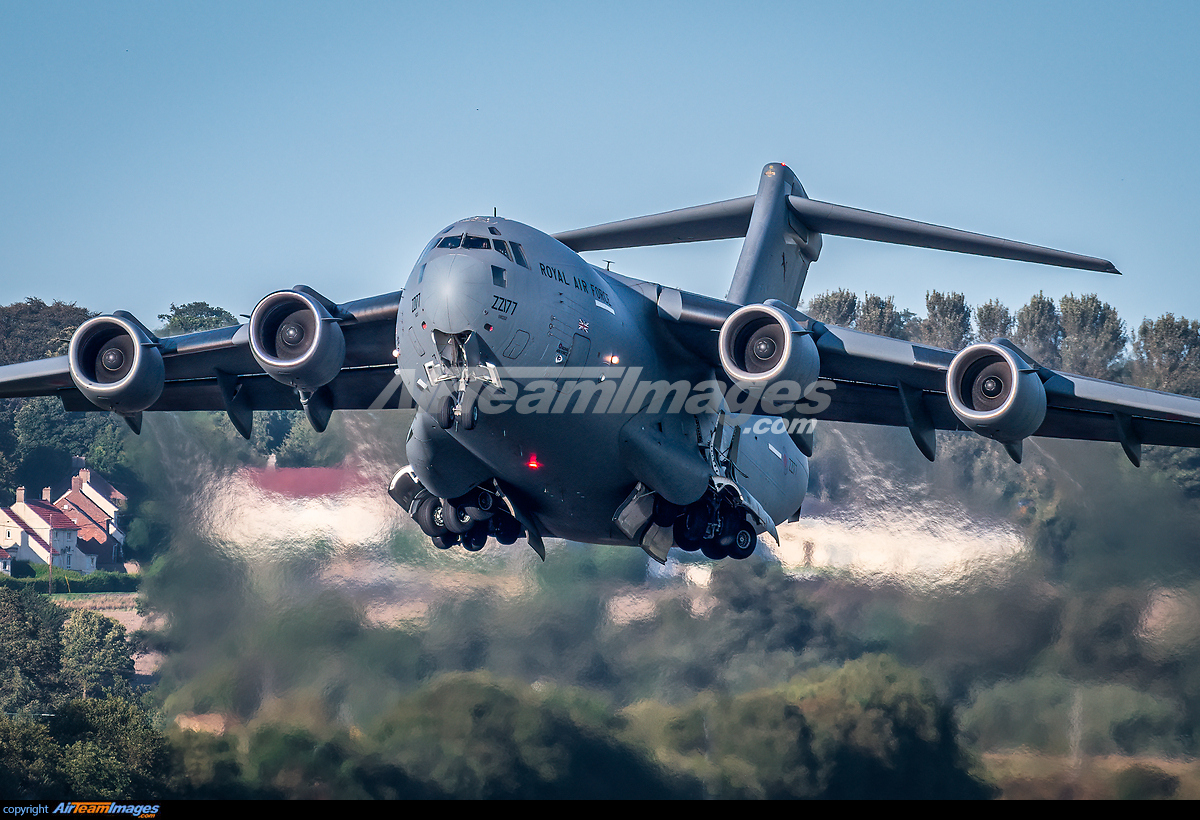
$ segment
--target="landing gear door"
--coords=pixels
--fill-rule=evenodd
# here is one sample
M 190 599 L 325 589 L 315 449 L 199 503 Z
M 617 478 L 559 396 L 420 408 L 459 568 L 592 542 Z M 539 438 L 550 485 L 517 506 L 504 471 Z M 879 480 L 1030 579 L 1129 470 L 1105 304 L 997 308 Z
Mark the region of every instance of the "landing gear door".
M 737 482 L 756 498 L 774 520 L 781 521 L 791 517 L 800 507 L 806 492 L 809 474 L 808 460 L 785 431 L 773 432 L 783 421 L 777 418 L 750 416 L 745 418 L 738 437 L 734 462 L 734 473 Z

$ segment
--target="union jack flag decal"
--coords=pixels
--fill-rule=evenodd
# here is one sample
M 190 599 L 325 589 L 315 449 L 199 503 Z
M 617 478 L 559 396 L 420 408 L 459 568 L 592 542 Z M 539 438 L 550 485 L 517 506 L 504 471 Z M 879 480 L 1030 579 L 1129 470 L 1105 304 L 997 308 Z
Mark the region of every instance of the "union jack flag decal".
M 585 332 L 589 330 L 589 323 L 581 318 L 578 323 L 578 329 Z

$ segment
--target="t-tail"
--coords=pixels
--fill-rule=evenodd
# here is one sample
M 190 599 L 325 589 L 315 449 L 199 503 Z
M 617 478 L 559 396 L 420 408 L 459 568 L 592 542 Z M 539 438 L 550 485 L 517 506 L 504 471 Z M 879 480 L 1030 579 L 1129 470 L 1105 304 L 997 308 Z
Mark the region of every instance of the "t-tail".
M 745 237 L 727 298 L 736 304 L 752 304 L 777 299 L 791 305 L 798 305 L 809 265 L 818 259 L 825 234 L 1110 273 L 1120 273 L 1110 261 L 810 199 L 792 170 L 780 162 L 765 165 L 756 195 L 619 221 L 558 234 L 554 237 L 577 252 Z

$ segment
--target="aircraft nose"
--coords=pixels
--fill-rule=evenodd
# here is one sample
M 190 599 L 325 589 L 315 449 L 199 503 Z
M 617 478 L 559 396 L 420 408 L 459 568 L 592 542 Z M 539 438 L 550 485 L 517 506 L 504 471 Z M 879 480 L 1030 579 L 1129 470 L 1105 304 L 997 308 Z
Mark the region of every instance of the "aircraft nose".
M 435 258 L 426 264 L 424 276 L 424 292 L 421 298 L 421 309 L 430 328 L 450 334 L 479 329 L 483 312 L 490 305 L 492 281 L 491 265 L 470 254 L 448 254 Z

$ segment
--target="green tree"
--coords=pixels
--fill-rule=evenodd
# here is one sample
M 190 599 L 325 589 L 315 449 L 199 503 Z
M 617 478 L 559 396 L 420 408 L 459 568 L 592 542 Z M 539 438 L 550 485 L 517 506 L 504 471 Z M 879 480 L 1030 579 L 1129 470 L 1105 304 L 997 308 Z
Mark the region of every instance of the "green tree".
M 12 687 L 0 687 L 0 704 L 5 712 L 24 710 L 36 712 L 49 711 L 60 698 L 61 628 L 66 612 L 27 587 L 20 590 L 0 588 L 0 680 Z
M 930 684 L 916 670 L 903 666 L 887 655 L 868 655 L 839 667 L 817 670 L 789 683 L 787 689 L 813 728 L 813 747 L 821 762 L 825 798 L 980 798 L 990 796 L 990 790 L 971 775 L 948 706 L 942 704 Z
M 1063 332 L 1058 310 L 1053 301 L 1040 292 L 1017 312 L 1015 341 L 1021 348 L 1041 364 L 1051 368 L 1058 368 L 1061 363 L 1060 351 Z
M 7 799 L 50 799 L 66 794 L 65 785 L 62 781 L 61 763 L 62 751 L 45 726 L 29 717 L 11 718 L 0 713 L 0 793 Z
M 112 687 L 115 683 L 125 681 L 133 670 L 132 649 L 126 640 L 124 626 L 115 620 L 89 610 L 73 611 L 63 626 L 62 670 L 65 679 L 79 691 L 85 700 L 92 691 L 103 686 Z
M 926 296 L 927 316 L 921 325 L 921 340 L 934 346 L 952 350 L 960 350 L 970 341 L 971 313 L 965 302 L 964 294 L 959 293 L 943 293 L 936 291 L 928 291 Z
M 498 798 L 658 798 L 690 796 L 690 788 L 663 773 L 642 751 L 540 700 L 527 688 L 495 680 L 486 674 L 457 674 L 444 677 L 397 704 L 373 733 L 383 756 L 420 779 L 429 781 L 450 795 L 477 799 Z
M 1097 378 L 1113 378 L 1117 371 L 1127 342 L 1123 323 L 1112 306 L 1099 300 L 1096 294 L 1087 294 L 1077 297 L 1071 294 L 1060 299 L 1060 322 L 1063 332 L 1060 351 L 1062 366 L 1067 371 Z
M 897 311 L 892 296 L 884 297 L 867 293 L 859 305 L 855 327 L 859 330 L 872 334 L 904 339 L 908 337 L 906 326 L 912 315 L 909 311 Z
M 205 302 L 194 302 L 181 305 L 172 304 L 169 312 L 158 316 L 163 325 L 159 333 L 164 336 L 171 336 L 225 327 L 240 324 L 235 316 L 223 308 L 212 306 Z
M 152 716 L 132 701 L 114 697 L 100 699 L 76 700 L 64 704 L 48 723 L 48 729 L 63 750 L 62 767 L 68 794 L 77 799 L 144 799 L 166 796 L 173 778 L 174 762 L 167 738 L 153 726 Z
M 1155 320 L 1144 319 L 1134 336 L 1132 367 L 1134 379 L 1139 386 L 1200 397 L 1200 322 L 1168 313 Z
M 815 296 L 811 301 L 808 310 L 809 315 L 820 321 L 844 327 L 852 327 L 857 316 L 858 301 L 856 295 L 851 291 L 840 289 Z
M 1011 335 L 1014 324 L 1014 320 L 1008 308 L 998 300 L 993 299 L 975 309 L 975 318 L 978 329 L 978 338 L 982 341 L 989 341 L 994 338 L 1006 338 Z
M 56 397 L 36 397 L 26 400 L 15 415 L 13 428 L 16 442 L 14 453 L 17 463 L 14 480 L 36 494 L 40 488 L 57 484 L 70 474 L 73 456 L 85 456 L 90 465 L 102 472 L 109 472 L 115 468 L 120 459 L 125 439 L 124 425 L 111 414 L 98 412 L 68 413 Z
M 48 305 L 40 299 L 30 298 L 25 301 L 0 307 L 0 365 L 39 359 L 64 354 L 71 335 L 78 326 L 95 314 L 72 303 L 55 302 Z

